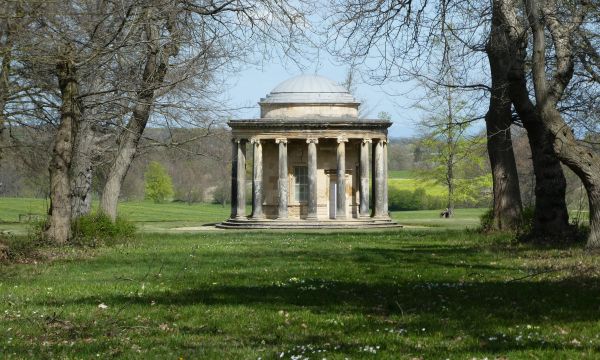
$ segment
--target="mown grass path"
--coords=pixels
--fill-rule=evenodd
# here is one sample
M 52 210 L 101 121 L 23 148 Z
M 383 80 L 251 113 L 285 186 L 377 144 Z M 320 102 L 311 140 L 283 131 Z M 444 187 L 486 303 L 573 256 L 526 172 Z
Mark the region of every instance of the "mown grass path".
M 191 234 L 143 234 L 131 244 L 85 251 L 78 250 L 43 263 L 0 265 L 0 358 L 173 358 L 246 359 L 302 358 L 319 359 L 413 359 L 529 358 L 548 359 L 599 358 L 600 344 L 600 292 L 598 256 L 585 255 L 580 248 L 540 249 L 510 245 L 507 237 L 482 235 L 460 231 L 419 231 L 402 229 L 393 231 L 328 233 L 242 232 L 211 232 Z

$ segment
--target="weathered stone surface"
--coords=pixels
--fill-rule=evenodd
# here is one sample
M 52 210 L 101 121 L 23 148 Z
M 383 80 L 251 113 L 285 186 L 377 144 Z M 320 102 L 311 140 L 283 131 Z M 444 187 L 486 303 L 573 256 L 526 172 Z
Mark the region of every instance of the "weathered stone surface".
M 238 171 L 238 143 L 236 139 L 232 139 L 232 145 L 231 180 L 230 178 L 231 184 L 231 213 L 230 218 L 237 218 L 238 204 L 238 183 L 237 179 Z
M 318 217 L 317 208 L 318 210 L 318 198 L 317 173 L 318 169 L 317 162 L 317 147 L 318 139 L 307 139 L 308 147 L 308 200 L 307 219 L 317 219 Z
M 237 199 L 236 203 L 237 207 L 236 214 L 235 218 L 242 218 L 246 216 L 245 212 L 246 206 L 245 202 L 246 198 L 245 196 L 246 190 L 245 174 L 246 174 L 246 139 L 238 139 L 236 142 L 238 143 L 237 150 L 237 159 L 236 163 L 237 167 L 236 179 L 237 183 Z
M 286 219 L 288 216 L 288 197 L 289 179 L 288 174 L 289 172 L 288 165 L 287 139 L 278 139 L 275 141 L 279 144 L 278 163 L 278 219 Z
M 245 166 L 245 152 L 241 153 L 240 146 L 235 147 L 232 169 L 232 218 L 222 227 L 314 227 L 377 226 L 389 226 L 396 224 L 390 220 L 387 210 L 387 128 L 392 124 L 388 120 L 358 119 L 358 105 L 348 93 L 334 94 L 326 91 L 322 94 L 309 89 L 297 94 L 283 91 L 260 101 L 262 119 L 237 120 L 229 122 L 234 138 L 242 140 L 253 139 L 254 163 L 252 182 L 253 188 L 253 212 L 250 218 L 243 218 L 244 182 L 242 162 Z M 308 96 L 317 100 L 307 103 L 293 102 Z M 373 140 L 373 159 L 369 165 L 369 145 Z M 372 176 L 373 195 L 369 196 L 369 176 Z M 348 100 L 334 103 L 327 101 L 335 97 Z M 371 217 L 369 211 L 370 199 L 374 204 Z M 296 180 L 297 175 L 302 177 L 302 181 Z
M 263 154 L 261 141 L 258 139 L 252 139 L 253 149 L 253 182 L 252 186 L 253 190 L 252 205 L 252 219 L 260 219 L 264 218 L 263 207 L 262 209 L 263 201 Z
M 374 167 L 373 176 L 373 216 L 379 218 L 386 216 L 388 216 L 384 206 L 384 193 L 387 180 L 385 177 L 384 152 L 384 140 L 378 139 L 373 145 L 373 169 Z
M 348 140 L 342 136 L 337 139 L 338 144 L 337 147 L 336 166 L 337 186 L 336 188 L 337 192 L 336 201 L 337 199 L 336 214 L 336 219 L 345 219 L 347 216 L 346 197 L 347 193 L 346 184 L 346 168 L 345 149 L 345 145 Z
M 360 202 L 359 200 L 360 208 L 359 213 L 361 217 L 365 217 L 370 216 L 369 209 L 369 147 L 371 143 L 371 139 L 363 139 L 360 144 L 360 167 L 359 165 L 360 173 L 359 191 L 360 197 Z

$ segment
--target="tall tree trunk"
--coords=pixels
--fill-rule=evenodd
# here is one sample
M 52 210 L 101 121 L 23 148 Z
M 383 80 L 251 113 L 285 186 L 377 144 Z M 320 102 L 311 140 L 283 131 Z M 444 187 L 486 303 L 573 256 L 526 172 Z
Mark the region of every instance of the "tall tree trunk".
M 578 141 L 569 127 L 564 121 L 555 106 L 548 104 L 543 104 L 543 106 L 538 105 L 538 112 L 547 126 L 551 134 L 552 143 L 555 151 L 560 160 L 572 170 L 581 180 L 586 190 L 588 196 L 590 232 L 588 237 L 587 244 L 587 248 L 600 248 L 600 158 L 594 150 Z
M 566 187 L 566 181 L 561 164 L 553 150 L 551 135 L 546 127 L 539 117 L 534 106 L 529 97 L 525 73 L 525 63 L 527 44 L 527 32 L 522 19 L 517 15 L 518 5 L 517 1 L 511 0 L 494 0 L 493 25 L 498 37 L 502 37 L 506 46 L 497 48 L 495 55 L 508 65 L 507 79 L 509 88 L 509 96 L 526 130 L 532 154 L 532 162 L 535 178 L 535 207 L 532 231 L 531 235 L 547 238 L 551 237 L 559 241 L 566 238 L 570 229 L 568 222 L 568 213 L 565 199 Z
M 448 169 L 446 173 L 446 177 L 448 180 L 448 206 L 447 204 L 448 212 L 448 217 L 450 217 L 454 216 L 454 172 L 453 165 L 449 163 L 452 161 L 453 156 L 450 156 L 448 162 Z
M 509 75 L 510 89 L 510 97 L 521 120 L 526 130 L 532 154 L 532 161 L 535 177 L 535 206 L 533 223 L 531 235 L 559 241 L 568 240 L 571 229 L 569 225 L 569 216 L 565 198 L 567 185 L 561 163 L 554 152 L 552 135 L 546 126 L 539 117 L 534 106 L 529 97 L 526 84 L 524 64 L 524 49 L 517 52 L 515 63 Z M 508 58 L 516 56 L 507 54 Z
M 84 119 L 81 123 L 75 140 L 71 170 L 71 207 L 72 211 L 71 215 L 72 219 L 76 219 L 82 216 L 90 213 L 91 209 L 92 193 L 91 195 L 93 174 L 92 165 L 92 159 L 94 150 L 95 138 L 92 127 L 91 119 Z
M 11 33 L 10 28 L 7 32 L 5 42 L 2 47 L 2 59 L 0 71 L 0 142 L 2 138 L 5 127 L 6 119 L 5 109 L 9 94 L 9 78 L 11 66 L 10 67 L 12 56 L 12 48 Z M 2 149 L 0 146 L 0 159 L 2 159 Z
M 166 44 L 161 46 L 161 39 L 158 26 L 152 16 L 152 12 L 148 11 L 148 24 L 145 31 L 147 42 L 146 60 L 139 91 L 137 93 L 136 105 L 127 125 L 118 138 L 118 149 L 108 174 L 101 200 L 101 210 L 112 219 L 116 219 L 118 201 L 123 181 L 136 154 L 138 145 L 151 113 L 154 103 L 156 90 L 163 84 L 168 68 L 170 57 L 176 55 L 178 51 L 178 47 L 175 41 Z M 173 25 L 168 23 L 169 31 Z
M 147 123 L 152 107 L 153 96 L 138 96 L 138 102 L 130 119 L 125 130 L 120 135 L 118 141 L 119 146 L 114 160 L 109 171 L 101 199 L 101 211 L 114 220 L 116 219 L 118 202 L 123 181 L 132 162 L 136 154 L 139 141 Z
M 452 95 L 450 89 L 448 89 L 447 102 L 448 111 L 447 134 L 447 140 L 446 145 L 448 148 L 448 155 L 446 167 L 446 176 L 448 191 L 447 211 L 448 217 L 453 217 L 454 213 L 454 184 L 455 180 L 454 175 L 454 159 L 456 147 L 454 135 L 454 121 L 453 114 Z
M 487 146 L 492 170 L 493 188 L 493 227 L 500 230 L 515 230 L 522 224 L 522 207 L 517 170 L 513 150 L 510 127 L 512 122 L 510 99 L 508 93 L 508 85 L 506 77 L 510 65 L 502 56 L 502 49 L 507 47 L 507 40 L 500 27 L 497 16 L 493 16 L 490 37 L 487 44 L 486 49 L 491 71 L 492 84 L 489 109 L 485 117 L 487 136 Z M 493 6 L 493 13 L 499 11 L 498 6 Z
M 492 97 L 490 101 L 490 106 L 485 118 L 488 141 L 487 146 L 492 171 L 493 189 L 493 213 L 494 217 L 493 226 L 499 230 L 516 230 L 521 225 L 522 217 L 522 206 L 516 164 L 513 151 L 510 129 L 511 119 L 510 102 L 506 93 L 492 90 Z
M 70 177 L 74 140 L 81 114 L 80 106 L 78 102 L 78 85 L 75 65 L 71 53 L 67 52 L 64 59 L 59 60 L 56 68 L 62 103 L 60 110 L 60 122 L 55 139 L 52 156 L 49 168 L 50 176 L 50 204 L 48 224 L 45 233 L 47 239 L 57 244 L 64 244 L 71 238 L 71 210 Z
M 581 23 L 586 11 L 584 7 L 578 8 L 574 11 L 573 16 L 567 23 L 562 23 L 556 20 L 557 10 L 543 1 L 524 0 L 533 42 L 532 69 L 537 114 L 549 130 L 554 150 L 560 160 L 578 175 L 584 186 L 588 195 L 590 226 L 590 232 L 587 242 L 588 248 L 600 248 L 600 158 L 596 152 L 588 146 L 576 139 L 571 129 L 565 122 L 557 108 L 557 104 L 573 75 L 574 63 L 574 52 L 572 44 L 574 31 Z M 550 30 L 555 59 L 553 78 L 549 80 L 547 72 L 546 55 L 546 42 L 548 38 L 545 32 L 545 26 Z
M 515 230 L 521 225 L 523 208 L 515 158 L 513 151 L 510 129 L 512 118 L 510 99 L 508 93 L 508 84 L 506 77 L 510 65 L 503 56 L 503 49 L 508 48 L 508 42 L 498 15 L 501 10 L 499 1 L 493 3 L 492 12 L 492 24 L 486 50 L 491 72 L 492 86 L 490 97 L 490 106 L 485 118 L 485 122 L 487 134 L 487 145 L 492 171 L 492 176 L 494 199 L 494 214 L 493 227 L 499 230 Z

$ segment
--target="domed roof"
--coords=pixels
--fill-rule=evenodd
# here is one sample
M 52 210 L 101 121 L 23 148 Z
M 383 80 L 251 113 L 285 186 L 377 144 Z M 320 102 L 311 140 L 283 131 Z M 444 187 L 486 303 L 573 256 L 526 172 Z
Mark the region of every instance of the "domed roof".
M 316 75 L 300 75 L 284 81 L 275 87 L 265 98 L 261 99 L 261 103 L 316 103 L 337 104 L 344 103 L 357 104 L 358 102 L 347 90 L 333 81 L 325 77 Z

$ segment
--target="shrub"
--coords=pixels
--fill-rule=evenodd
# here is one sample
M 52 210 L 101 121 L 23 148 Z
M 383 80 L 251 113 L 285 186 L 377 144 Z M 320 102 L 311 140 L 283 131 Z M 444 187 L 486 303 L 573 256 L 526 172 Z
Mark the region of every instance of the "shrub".
M 106 214 L 98 213 L 82 216 L 72 222 L 72 244 L 96 247 L 100 245 L 111 245 L 120 242 L 125 242 L 135 236 L 136 228 L 134 224 L 120 217 L 118 217 L 114 223 Z
M 388 198 L 389 208 L 391 211 L 406 210 L 427 210 L 440 209 L 444 207 L 445 199 L 444 197 L 427 194 L 424 188 L 417 188 L 412 191 L 408 190 L 401 190 L 391 186 L 388 190 Z
M 40 255 L 38 249 L 46 244 L 40 235 L 41 231 L 41 225 L 36 224 L 36 226 L 30 234 L 26 236 L 18 236 L 11 234 L 0 234 L 0 262 L 28 261 L 34 259 L 39 259 Z
M 533 227 L 534 221 L 535 210 L 534 206 L 527 206 L 523 208 L 522 217 L 522 225 L 519 229 L 519 233 L 523 234 L 527 234 L 531 233 Z
M 493 209 L 489 208 L 491 209 L 486 210 L 480 217 L 480 226 L 479 230 L 482 232 L 490 232 L 493 228 L 493 224 L 494 216 Z
M 152 200 L 156 203 L 161 203 L 173 196 L 174 192 L 171 178 L 165 169 L 160 163 L 153 161 L 148 166 L 148 168 L 144 175 L 145 179 L 145 197 Z

